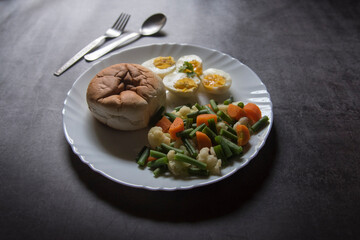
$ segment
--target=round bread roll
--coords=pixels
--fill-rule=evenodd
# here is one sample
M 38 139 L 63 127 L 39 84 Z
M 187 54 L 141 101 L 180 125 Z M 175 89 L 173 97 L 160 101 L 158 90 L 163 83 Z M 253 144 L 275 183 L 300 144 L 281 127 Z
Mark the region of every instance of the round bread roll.
M 147 68 L 137 64 L 123 63 L 110 66 L 102 70 L 93 78 L 89 84 L 86 95 L 88 106 L 94 117 L 103 123 L 113 128 L 120 130 L 134 130 L 143 128 L 147 126 L 152 115 L 157 111 L 160 106 L 165 104 L 166 96 L 166 92 L 160 77 Z

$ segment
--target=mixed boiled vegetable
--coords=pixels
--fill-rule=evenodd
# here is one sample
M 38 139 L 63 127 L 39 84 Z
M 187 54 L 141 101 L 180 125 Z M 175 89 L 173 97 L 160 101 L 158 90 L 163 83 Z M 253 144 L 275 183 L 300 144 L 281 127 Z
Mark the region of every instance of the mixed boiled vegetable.
M 243 153 L 243 147 L 247 145 L 252 135 L 258 132 L 268 124 L 269 120 L 268 116 L 263 116 L 259 107 L 253 103 L 234 102 L 232 97 L 219 104 L 211 99 L 208 105 L 200 105 L 197 103 L 193 105 L 185 105 L 177 107 L 171 112 L 166 112 L 164 107 L 160 108 L 153 118 L 152 123 L 153 127 L 149 130 L 148 139 L 150 146 L 144 146 L 137 156 L 136 160 L 139 166 L 143 167 L 147 166 L 151 169 L 156 177 L 166 172 L 170 172 L 176 176 L 187 176 L 191 175 L 200 176 L 207 176 L 213 174 L 220 175 L 220 171 L 221 167 L 228 164 L 233 156 L 239 155 Z

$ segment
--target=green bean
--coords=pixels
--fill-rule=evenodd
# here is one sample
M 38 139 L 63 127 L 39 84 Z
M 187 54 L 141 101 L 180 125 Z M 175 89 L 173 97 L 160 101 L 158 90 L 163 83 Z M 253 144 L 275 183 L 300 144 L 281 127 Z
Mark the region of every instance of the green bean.
M 217 130 L 215 120 L 213 118 L 209 118 L 211 119 L 208 119 L 208 124 L 210 129 L 216 134 L 217 134 Z
M 216 112 L 219 111 L 218 107 L 215 101 L 216 100 L 211 99 L 210 102 L 211 107 L 215 113 Z
M 224 153 L 222 148 L 221 145 L 217 145 L 213 147 L 214 150 L 217 158 L 225 161 L 227 160 L 227 158 Z
M 234 142 L 237 142 L 238 138 L 237 135 L 235 135 L 228 131 L 224 129 L 221 129 L 220 131 L 220 135 L 225 137 L 229 139 Z
M 177 116 L 176 115 L 172 113 L 166 112 L 165 115 L 169 117 L 170 121 L 173 122 Z
M 180 149 L 170 146 L 164 143 L 161 143 L 162 152 L 167 153 L 171 150 L 173 150 L 178 153 L 184 153 L 184 151 Z
M 208 176 L 210 175 L 209 170 L 205 169 L 201 169 L 193 167 L 191 167 L 188 169 L 188 173 L 193 176 Z
M 243 102 L 239 102 L 237 105 L 241 108 L 245 107 L 244 106 L 244 103 Z
M 153 168 L 157 168 L 168 164 L 168 159 L 167 157 L 163 157 L 161 158 L 160 158 L 156 160 L 150 162 L 149 161 L 147 165 L 149 166 L 147 167 Z
M 193 130 L 193 128 L 188 128 L 190 129 L 186 129 L 180 132 L 176 133 L 176 136 L 179 137 L 189 137 L 189 135 Z
M 186 123 L 185 128 L 188 129 L 192 127 L 193 121 L 195 119 L 191 118 L 187 118 L 187 119 Z
M 207 165 L 208 164 L 199 161 L 195 159 L 184 154 L 178 153 L 176 153 L 174 158 L 175 160 L 185 162 L 195 166 L 199 168 L 200 169 L 206 169 Z
M 215 113 L 209 106 L 205 105 L 204 104 L 204 109 L 208 110 L 207 111 L 207 113 L 211 114 L 215 114 Z
M 159 151 L 154 150 L 150 150 L 150 155 L 151 157 L 160 158 L 168 156 L 164 153 Z
M 202 106 L 197 103 L 194 104 L 194 105 L 198 110 L 202 110 L 204 108 Z
M 231 126 L 228 124 L 226 124 L 227 128 L 226 130 L 235 135 L 237 135 L 237 133 L 235 129 Z
M 162 172 L 162 168 L 160 167 L 157 168 L 153 171 L 154 177 L 159 177 L 160 176 Z
M 269 118 L 267 116 L 263 116 L 262 118 L 250 127 L 250 129 L 251 133 L 255 133 L 262 129 L 263 128 L 268 124 Z
M 228 105 L 234 101 L 233 96 L 230 96 L 228 100 L 227 98 L 223 103 L 224 105 Z
M 232 125 L 234 124 L 234 120 L 229 116 L 225 113 L 223 111 L 219 110 L 217 113 L 218 116 L 223 120 L 229 124 Z
M 148 158 L 150 150 L 150 148 L 146 146 L 144 146 L 138 155 L 136 159 L 137 164 L 140 166 L 145 166 L 147 158 Z
M 204 123 L 200 125 L 195 128 L 189 135 L 189 137 L 193 138 L 193 136 L 194 138 L 197 131 L 202 131 L 206 125 L 205 123 Z
M 193 123 L 191 127 L 195 129 L 197 127 L 197 123 Z
M 190 140 L 186 138 L 182 138 L 182 141 L 185 147 L 189 153 L 191 157 L 197 158 L 195 157 L 198 155 L 197 151 L 194 147 L 190 142 Z
M 225 141 L 229 147 L 231 151 L 232 151 L 234 155 L 238 155 L 242 153 L 243 152 L 243 148 L 232 142 L 226 138 L 223 138 L 223 141 Z
M 213 144 L 216 143 L 215 138 L 217 135 L 208 127 L 206 125 L 202 131 L 204 133 L 210 138 Z
M 164 113 L 165 109 L 164 105 L 163 107 L 162 105 L 151 118 L 149 122 L 150 126 L 152 126 L 156 124 L 162 117 Z
M 201 114 L 205 114 L 208 113 L 207 110 L 203 109 L 204 110 L 201 110 L 189 113 L 188 115 L 187 113 L 187 118 L 195 118 L 199 115 Z
M 215 139 L 216 142 L 222 147 L 224 154 L 227 158 L 230 158 L 233 154 L 228 145 L 223 139 L 224 138 L 220 136 L 216 136 Z

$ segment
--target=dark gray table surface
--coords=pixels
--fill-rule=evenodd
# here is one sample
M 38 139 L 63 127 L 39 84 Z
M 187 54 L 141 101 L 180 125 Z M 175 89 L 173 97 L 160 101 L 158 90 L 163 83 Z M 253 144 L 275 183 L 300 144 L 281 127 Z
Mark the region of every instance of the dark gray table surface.
M 0 9 L 0 239 L 360 239 L 360 160 L 359 156 L 360 84 L 360 1 L 323 0 L 319 1 L 264 0 L 248 1 L 174 1 L 66 0 L 62 1 L 28 0 L 0 0 Z M 123 49 L 153 43 L 188 43 L 215 49 L 235 57 L 255 71 L 266 86 L 273 102 L 274 124 L 266 144 L 255 159 L 235 174 L 221 182 L 187 191 L 159 192 L 132 188 L 113 182 L 94 172 L 73 153 L 64 136 L 61 113 L 65 97 L 75 80 L 94 63 L 82 60 L 60 77 L 54 77 L 53 72 L 91 40 L 102 34 L 121 12 L 129 12 L 132 16 L 126 30 L 135 32 L 149 15 L 159 12 L 166 14 L 169 20 L 159 36 L 142 38 Z

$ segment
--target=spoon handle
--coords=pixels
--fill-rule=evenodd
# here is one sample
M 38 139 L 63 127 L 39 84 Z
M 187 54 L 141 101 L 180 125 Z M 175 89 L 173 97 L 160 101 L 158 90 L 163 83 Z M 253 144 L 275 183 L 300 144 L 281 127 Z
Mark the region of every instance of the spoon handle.
M 127 44 L 137 39 L 141 36 L 141 34 L 136 32 L 133 32 L 117 40 L 112 43 L 97 50 L 91 53 L 84 56 L 84 58 L 88 61 L 93 61 L 101 57 L 114 49 Z

